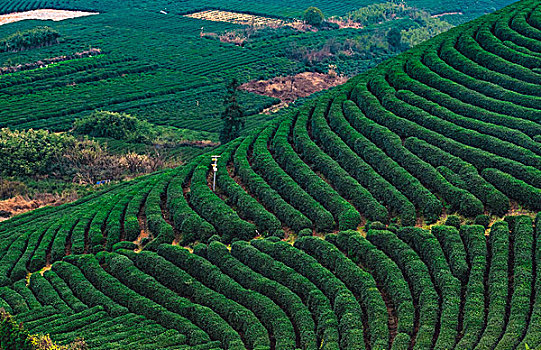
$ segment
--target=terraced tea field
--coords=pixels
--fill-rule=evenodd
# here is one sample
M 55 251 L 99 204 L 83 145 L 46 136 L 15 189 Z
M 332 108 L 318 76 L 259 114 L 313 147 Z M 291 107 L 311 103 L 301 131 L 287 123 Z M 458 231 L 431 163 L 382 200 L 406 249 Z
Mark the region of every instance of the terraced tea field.
M 0 223 L 0 304 L 33 332 L 48 332 L 54 340 L 67 343 L 82 335 L 91 349 L 523 349 L 541 346 L 541 70 L 541 5 L 538 1 L 522 0 L 494 13 L 450 30 L 291 110 L 244 136 L 211 151 L 218 156 L 216 191 L 212 190 L 212 154 L 201 155 L 182 167 L 139 178 L 98 192 L 67 205 L 39 209 Z
M 214 103 L 223 99 L 225 83 L 234 77 L 240 78 L 241 82 L 285 76 L 310 70 L 329 71 L 326 64 L 311 67 L 285 56 L 293 42 L 311 50 L 323 45 L 332 37 L 342 40 L 369 33 L 371 29 L 310 32 L 297 35 L 294 31 L 265 34 L 248 48 L 218 40 L 225 33 L 245 33 L 251 22 L 238 24 L 193 18 L 196 14 L 216 10 L 216 2 L 189 1 L 141 0 L 126 2 L 108 1 L 21 0 L 17 1 L 0 1 L 0 14 L 19 13 L 36 9 L 62 9 L 90 11 L 100 14 L 58 22 L 45 22 L 61 34 L 61 40 L 57 44 L 20 52 L 0 52 L 0 65 L 14 67 L 20 64 L 33 64 L 35 68 L 0 76 L 0 126 L 15 129 L 42 128 L 57 131 L 70 130 L 74 119 L 87 115 L 97 109 L 126 112 L 156 124 L 217 133 L 220 127 L 221 104 Z M 291 21 L 311 5 L 319 6 L 327 16 L 338 16 L 375 2 L 366 0 L 298 2 L 293 3 L 280 0 L 249 2 L 230 0 L 220 2 L 219 10 L 244 16 L 251 16 L 245 12 L 256 14 L 255 18 L 267 18 L 271 21 Z M 243 92 L 241 102 L 250 118 L 249 127 L 266 121 L 269 117 L 257 114 L 280 101 L 274 98 Z M 339 69 L 340 74 L 349 74 L 370 68 L 393 53 L 378 52 L 372 57 L 359 58 Z M 456 17 L 457 24 L 508 4 L 512 0 L 493 0 L 464 9 L 465 15 Z M 45 23 L 41 21 L 24 21 L 0 26 L 0 38 Z M 74 58 L 56 65 L 38 64 L 54 58 L 88 51 L 89 48 L 100 49 L 101 55 L 82 58 Z M 419 3 L 432 13 L 440 13 L 442 8 L 448 11 L 456 11 L 454 2 Z M 397 21 L 397 26 L 412 25 L 411 21 Z M 417 0 L 409 2 L 415 7 Z

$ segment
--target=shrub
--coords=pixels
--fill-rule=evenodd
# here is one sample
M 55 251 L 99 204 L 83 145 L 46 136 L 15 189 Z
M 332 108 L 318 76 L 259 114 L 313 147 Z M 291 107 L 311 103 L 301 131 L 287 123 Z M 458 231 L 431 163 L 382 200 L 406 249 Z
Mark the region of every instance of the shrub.
M 306 23 L 317 27 L 321 25 L 324 19 L 324 15 L 320 9 L 312 6 L 306 9 L 303 15 L 303 18 L 305 22 Z
M 76 120 L 73 125 L 73 133 L 81 135 L 87 135 L 95 137 L 108 137 L 120 140 L 124 140 L 129 142 L 150 143 L 156 137 L 156 133 L 151 124 L 145 121 L 142 121 L 128 114 L 105 111 L 96 111 L 88 116 Z
M 449 215 L 451 216 L 448 216 L 445 222 L 445 225 L 455 227 L 455 228 L 459 229 L 461 224 L 461 220 L 458 216 L 454 215 Z
M 474 224 L 483 226 L 487 230 L 490 223 L 490 217 L 486 215 L 477 215 L 479 216 L 475 217 Z

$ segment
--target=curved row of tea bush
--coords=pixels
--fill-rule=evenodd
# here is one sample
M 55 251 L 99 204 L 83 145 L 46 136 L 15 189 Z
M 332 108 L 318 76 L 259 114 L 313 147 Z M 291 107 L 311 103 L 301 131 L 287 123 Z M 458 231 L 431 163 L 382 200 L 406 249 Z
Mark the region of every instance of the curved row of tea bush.
M 373 224 L 366 238 L 352 230 L 327 235 L 325 239 L 314 236 L 300 238 L 292 245 L 276 237 L 234 242 L 230 248 L 214 239 L 208 245 L 197 244 L 192 252 L 185 248 L 168 244 L 159 245 L 155 252 L 134 250 L 134 243 L 116 245 L 113 252 L 67 256 L 43 273 L 32 273 L 27 283 L 23 279 L 9 286 L 0 287 L 0 305 L 33 332 L 46 332 L 59 342 L 73 341 L 77 335 L 89 340 L 91 348 L 107 349 L 107 341 L 114 345 L 133 343 L 134 348 L 149 348 L 148 338 L 159 339 L 164 349 L 182 348 L 265 349 L 422 349 L 435 348 L 462 349 L 515 348 L 519 345 L 539 346 L 541 331 L 537 325 L 541 303 L 536 288 L 541 280 L 541 262 L 537 245 L 541 237 L 541 213 L 534 222 L 530 216 L 510 216 L 487 227 L 488 237 L 482 225 L 461 225 L 450 219 L 443 225 L 434 226 L 431 231 L 410 226 L 391 232 Z M 145 330 L 139 335 L 133 330 L 143 325 Z M 113 325 L 120 331 L 110 332 Z

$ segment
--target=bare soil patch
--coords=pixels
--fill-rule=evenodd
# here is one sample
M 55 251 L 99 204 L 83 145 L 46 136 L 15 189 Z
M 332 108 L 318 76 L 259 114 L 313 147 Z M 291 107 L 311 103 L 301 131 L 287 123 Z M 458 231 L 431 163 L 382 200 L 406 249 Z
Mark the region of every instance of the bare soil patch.
M 331 88 L 345 83 L 349 78 L 332 74 L 328 74 L 309 72 L 305 72 L 296 75 L 284 77 L 278 77 L 268 80 L 251 81 L 240 86 L 240 89 L 257 94 L 269 96 L 277 98 L 286 103 L 292 102 L 301 97 L 306 97 L 316 92 Z
M 78 195 L 74 194 L 66 195 L 65 196 L 47 193 L 35 195 L 35 198 L 31 198 L 24 196 L 18 195 L 12 198 L 6 200 L 0 201 L 0 221 L 6 220 L 15 215 L 21 214 L 25 212 L 49 205 L 52 206 L 56 206 L 76 200 Z
M 353 28 L 358 29 L 365 28 L 361 24 L 352 20 L 348 18 L 335 17 L 331 17 L 331 18 L 326 19 L 327 22 L 334 23 L 338 25 L 340 29 L 349 28 Z
M 16 22 L 24 20 L 48 20 L 59 21 L 74 18 L 100 14 L 93 12 L 75 11 L 67 10 L 45 9 L 35 10 L 29 11 L 12 13 L 8 14 L 0 15 L 0 25 Z
M 461 11 L 457 12 L 447 12 L 431 15 L 432 18 L 436 18 L 449 15 L 463 15 L 463 12 L 459 12 Z

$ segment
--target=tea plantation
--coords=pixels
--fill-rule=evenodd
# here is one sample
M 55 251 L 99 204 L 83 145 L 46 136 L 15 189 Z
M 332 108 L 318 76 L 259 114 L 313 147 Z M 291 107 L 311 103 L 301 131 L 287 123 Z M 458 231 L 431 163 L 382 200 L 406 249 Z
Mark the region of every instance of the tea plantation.
M 541 132 L 541 4 L 536 0 L 523 0 L 446 32 L 311 100 L 250 133 L 197 158 L 182 167 L 142 177 L 103 190 L 66 205 L 39 209 L 0 223 L 0 305 L 33 333 L 48 332 L 55 341 L 66 344 L 82 336 L 91 349 L 519 349 L 541 347 Z M 215 192 L 212 187 L 211 155 L 219 155 Z
M 88 0 L 69 1 L 63 0 L 14 1 L 0 0 L 0 14 L 47 8 L 95 11 L 98 15 L 57 22 L 47 21 L 46 25 L 55 29 L 61 36 L 57 44 L 18 52 L 0 52 L 0 65 L 5 66 L 41 62 L 57 57 L 68 56 L 98 48 L 101 53 L 26 70 L 0 76 L 0 126 L 15 129 L 42 128 L 57 131 L 70 130 L 73 120 L 89 114 L 97 109 L 128 113 L 156 124 L 217 133 L 221 125 L 220 114 L 222 105 L 215 102 L 222 100 L 226 83 L 235 76 L 243 82 L 292 74 L 308 70 L 328 71 L 327 64 L 307 66 L 285 55 L 293 45 L 310 48 L 323 46 L 328 40 L 343 41 L 368 34 L 376 28 L 351 29 L 298 33 L 292 30 L 283 30 L 276 33 L 262 31 L 252 44 L 244 47 L 218 40 L 217 36 L 227 32 L 243 32 L 248 26 L 231 23 L 200 20 L 182 16 L 211 8 L 252 13 L 289 20 L 300 16 L 309 5 L 319 6 L 327 17 L 344 15 L 348 12 L 379 1 L 374 0 L 318 1 L 238 1 L 198 1 L 138 0 L 134 1 Z M 477 2 L 472 6 L 469 1 L 422 1 L 414 0 L 407 3 L 435 14 L 460 11 L 464 14 L 442 17 L 454 23 L 461 23 L 509 4 L 512 0 L 494 0 Z M 258 113 L 280 101 L 274 98 L 243 92 L 241 102 L 250 117 L 247 125 L 251 128 L 266 121 L 270 117 Z M 347 75 L 372 67 L 394 53 L 383 50 L 362 58 L 350 59 L 346 57 L 339 63 L 338 73 Z M 41 25 L 44 21 L 23 21 L 0 26 L 0 38 Z M 402 19 L 390 23 L 398 28 L 409 27 L 416 24 L 413 20 Z

